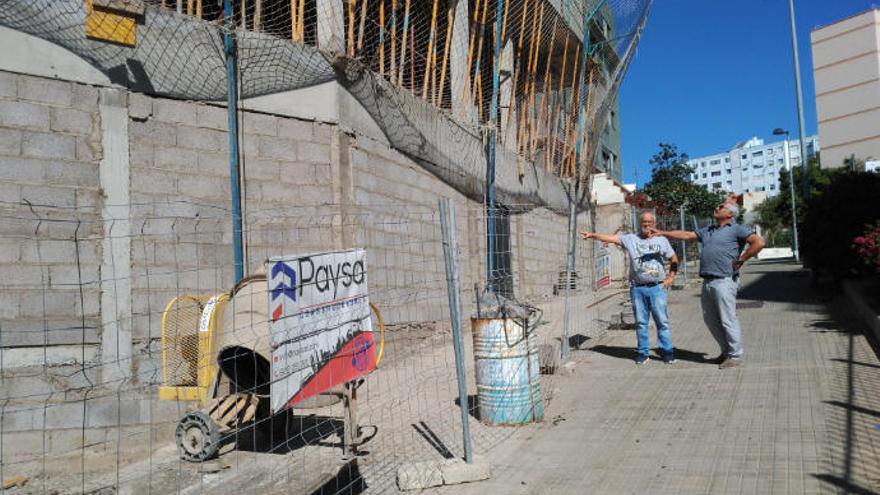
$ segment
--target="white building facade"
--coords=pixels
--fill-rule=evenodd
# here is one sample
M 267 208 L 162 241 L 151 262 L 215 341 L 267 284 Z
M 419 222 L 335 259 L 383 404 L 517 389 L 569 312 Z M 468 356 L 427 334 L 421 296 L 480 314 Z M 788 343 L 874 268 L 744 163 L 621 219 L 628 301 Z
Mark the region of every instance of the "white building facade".
M 754 192 L 765 192 L 769 198 L 779 193 L 779 174 L 788 170 L 785 148 L 786 141 L 766 143 L 761 139 L 754 137 L 747 141 L 739 143 L 727 152 L 689 159 L 687 163 L 692 168 L 691 181 L 710 190 L 716 190 L 740 194 Z M 801 163 L 801 151 L 798 139 L 788 141 L 792 166 L 798 167 Z M 820 149 L 817 135 L 806 138 L 807 156 L 814 156 Z

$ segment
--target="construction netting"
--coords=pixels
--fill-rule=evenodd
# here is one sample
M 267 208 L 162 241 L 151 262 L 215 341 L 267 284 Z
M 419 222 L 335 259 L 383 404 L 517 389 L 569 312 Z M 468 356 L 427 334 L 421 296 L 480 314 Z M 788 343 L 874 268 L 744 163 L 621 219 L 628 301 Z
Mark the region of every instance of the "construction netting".
M 225 33 L 233 36 L 240 97 L 247 98 L 298 89 L 338 80 L 364 107 L 396 148 L 426 165 L 443 168 L 443 178 L 454 183 L 454 175 L 473 175 L 459 166 L 485 168 L 484 130 L 494 127 L 504 152 L 499 156 L 499 172 L 521 182 L 529 177 L 528 164 L 560 177 L 589 176 L 575 173 L 597 159 L 604 166 L 602 143 L 613 123 L 617 91 L 643 28 L 652 0 L 227 0 L 6 0 L 0 14 L 0 24 L 53 42 L 77 54 L 117 83 L 140 92 L 183 99 L 226 101 L 227 93 Z M 553 207 L 558 191 L 536 193 L 535 186 L 507 199 L 508 203 L 534 202 Z

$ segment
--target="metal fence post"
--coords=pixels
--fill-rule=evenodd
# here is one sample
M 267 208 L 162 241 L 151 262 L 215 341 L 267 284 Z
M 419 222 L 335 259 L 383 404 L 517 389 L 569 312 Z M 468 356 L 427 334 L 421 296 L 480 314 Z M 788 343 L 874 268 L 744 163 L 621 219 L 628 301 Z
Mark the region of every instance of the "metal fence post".
M 226 57 L 227 79 L 227 93 L 228 131 L 232 218 L 232 232 L 235 284 L 244 278 L 244 266 L 242 240 L 242 228 L 239 153 L 238 118 L 238 83 L 237 78 L 236 41 L 233 36 L 235 26 L 233 5 L 231 0 L 224 0 L 223 4 L 224 12 L 224 45 Z
M 687 255 L 687 248 L 686 241 L 682 240 L 681 242 L 682 260 L 684 283 L 687 284 L 688 280 Z M 686 230 L 686 226 L 684 209 L 683 205 L 680 209 L 680 226 L 681 230 Z
M 576 243 L 576 228 L 577 224 L 576 217 L 576 190 L 575 183 L 573 180 L 571 184 L 569 207 L 568 230 L 568 244 L 567 263 L 565 285 L 565 294 L 563 328 L 561 347 L 561 358 L 563 361 L 568 358 L 570 351 L 569 342 L 572 280 L 574 271 Z
M 459 278 L 457 256 L 457 244 L 455 230 L 455 212 L 450 200 L 446 198 L 439 201 L 440 216 L 448 295 L 455 356 L 456 372 L 462 423 L 462 430 L 465 460 L 469 464 L 473 462 L 469 426 L 469 406 L 467 392 L 462 332 L 461 327 L 461 304 L 459 286 Z

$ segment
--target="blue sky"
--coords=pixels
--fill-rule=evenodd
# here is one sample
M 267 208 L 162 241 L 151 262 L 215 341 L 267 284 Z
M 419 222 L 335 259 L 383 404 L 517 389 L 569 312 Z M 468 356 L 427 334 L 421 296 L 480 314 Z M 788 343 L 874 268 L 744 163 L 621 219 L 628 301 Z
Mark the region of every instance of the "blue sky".
M 693 157 L 726 151 L 737 142 L 756 135 L 770 142 L 774 127 L 785 127 L 796 136 L 798 128 L 787 0 L 655 0 L 641 43 L 621 88 L 620 103 L 624 181 L 644 184 L 650 177 L 649 160 L 661 142 L 673 143 Z M 795 5 L 804 99 L 806 135 L 817 133 L 811 53 L 809 37 L 812 29 L 870 9 L 871 0 L 795 0 Z

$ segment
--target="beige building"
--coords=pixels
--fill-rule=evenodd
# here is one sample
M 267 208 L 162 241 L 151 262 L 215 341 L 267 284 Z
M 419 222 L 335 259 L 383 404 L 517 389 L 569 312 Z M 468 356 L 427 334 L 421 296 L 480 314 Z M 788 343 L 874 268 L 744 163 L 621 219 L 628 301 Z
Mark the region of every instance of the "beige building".
M 844 166 L 844 160 L 853 155 L 858 159 L 880 159 L 880 9 L 873 8 L 866 12 L 814 30 L 811 34 L 819 137 L 822 143 L 822 167 L 833 168 Z

